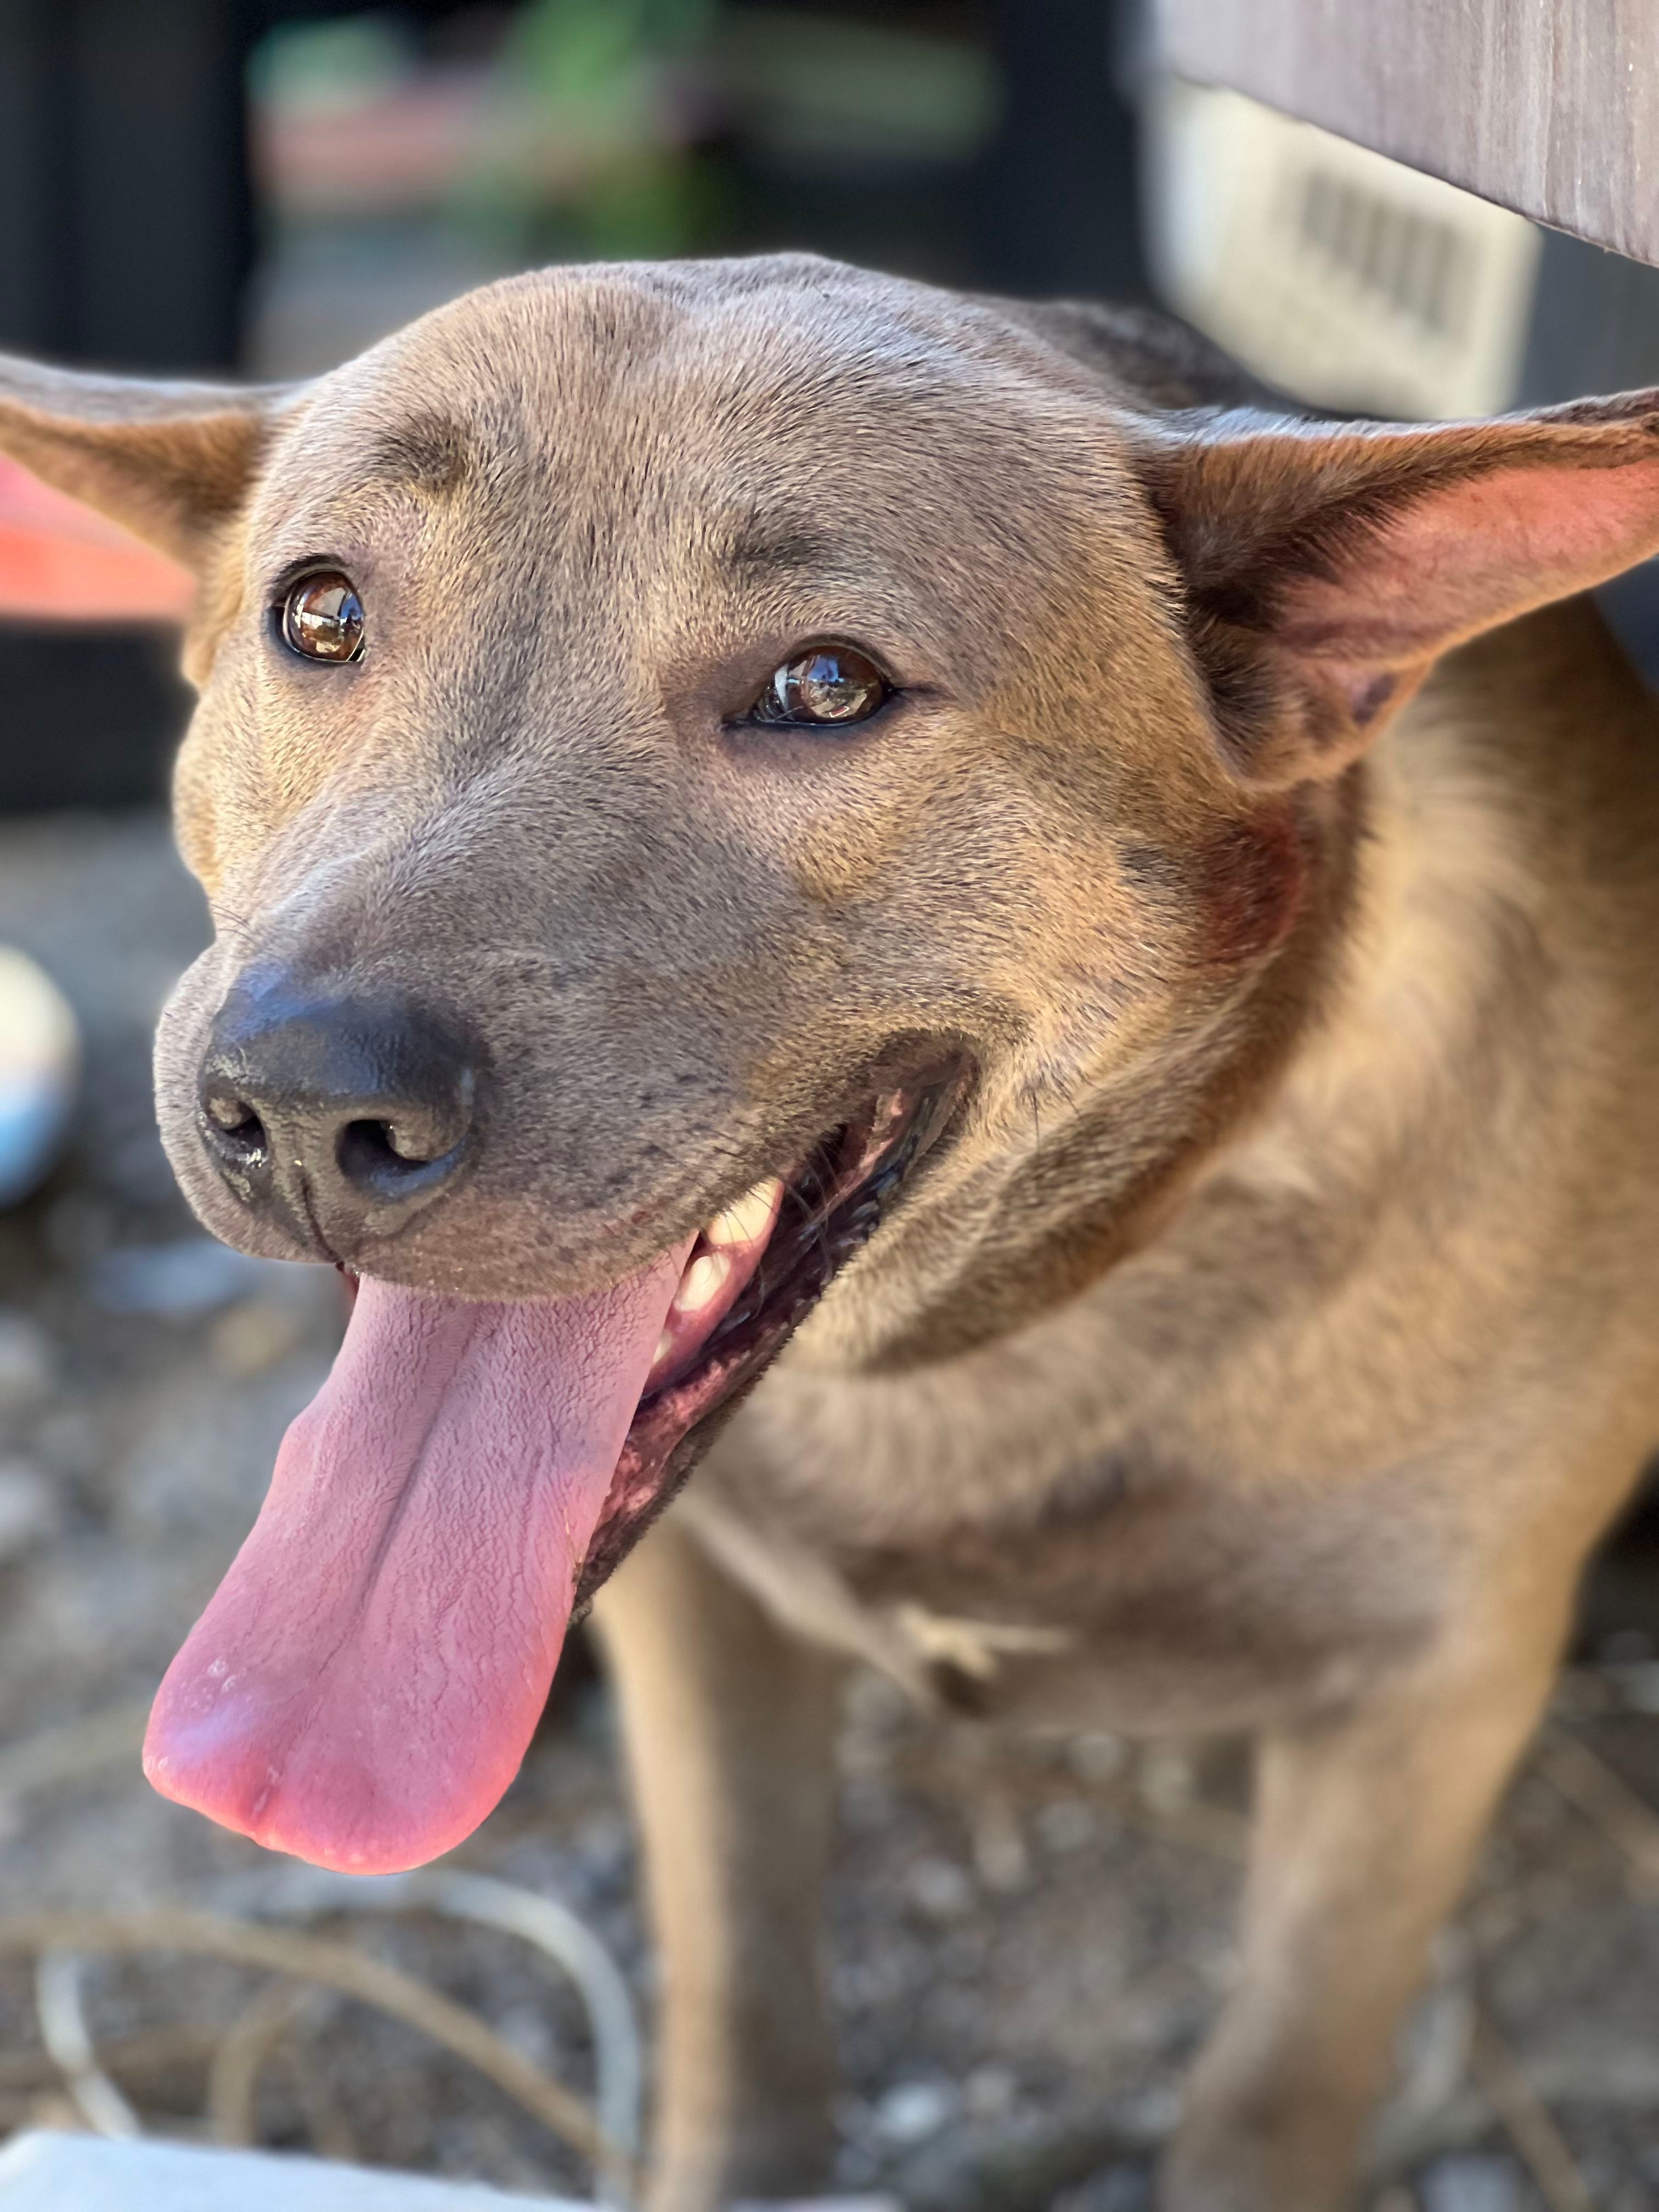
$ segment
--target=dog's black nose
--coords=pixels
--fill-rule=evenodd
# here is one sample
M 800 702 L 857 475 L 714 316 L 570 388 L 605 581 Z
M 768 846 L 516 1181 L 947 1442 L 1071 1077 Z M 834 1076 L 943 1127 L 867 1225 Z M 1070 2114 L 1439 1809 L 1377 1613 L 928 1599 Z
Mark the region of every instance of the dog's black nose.
M 285 1217 L 301 1242 L 313 1244 L 319 1233 L 337 1256 L 349 1256 L 363 1235 L 389 1235 L 452 1183 L 468 1158 L 474 1133 L 476 1069 L 465 1045 L 434 1014 L 408 1001 L 300 989 L 268 981 L 234 990 L 214 1024 L 200 1074 L 198 1126 L 204 1146 L 223 1180 L 248 1206 Z

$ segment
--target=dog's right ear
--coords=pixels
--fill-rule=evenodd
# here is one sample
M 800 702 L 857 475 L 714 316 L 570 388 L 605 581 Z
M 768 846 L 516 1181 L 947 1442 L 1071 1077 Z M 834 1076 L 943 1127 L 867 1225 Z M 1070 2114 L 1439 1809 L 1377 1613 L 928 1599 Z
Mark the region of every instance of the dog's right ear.
M 75 373 L 0 356 L 0 449 L 46 483 L 109 518 L 187 568 L 201 572 L 226 523 L 239 511 L 252 485 L 273 425 L 293 394 L 288 390 L 153 382 Z
M 1479 422 L 1425 425 L 1322 422 L 1209 410 L 1139 426 L 1131 452 L 1178 574 L 1188 640 L 1206 682 L 1231 764 L 1249 781 L 1270 787 L 1340 773 L 1409 697 L 1441 653 L 1552 600 L 1586 590 L 1659 551 L 1659 388 Z

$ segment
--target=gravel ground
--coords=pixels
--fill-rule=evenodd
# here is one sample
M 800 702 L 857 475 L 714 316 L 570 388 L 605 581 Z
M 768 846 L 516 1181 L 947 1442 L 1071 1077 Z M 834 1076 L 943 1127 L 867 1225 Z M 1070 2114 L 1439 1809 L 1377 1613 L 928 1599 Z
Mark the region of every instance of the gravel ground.
M 91 1048 L 75 1147 L 46 1192 L 0 1221 L 0 1917 L 53 1911 L 246 1910 L 282 1863 L 151 1795 L 137 1771 L 136 1740 L 154 1684 L 253 1516 L 283 1427 L 325 1375 L 342 1318 L 331 1274 L 235 1261 L 200 1240 L 173 1191 L 149 1119 L 147 1036 L 170 979 L 201 939 L 203 913 L 154 817 L 0 824 L 0 937 L 40 957 L 77 1005 Z M 833 1941 L 848 2081 L 841 2180 L 933 2212 L 1145 2212 L 1145 2158 L 1173 2119 L 1180 2073 L 1227 1982 L 1246 1779 L 1237 1750 L 1128 1749 L 1105 1735 L 1014 1738 L 963 1722 L 926 1725 L 866 1680 L 849 1698 Z M 1659 2198 L 1659 1556 L 1639 1528 L 1604 1563 L 1550 1732 L 1515 1790 L 1408 2045 L 1405 2087 L 1387 2123 L 1377 2212 L 1640 2212 Z M 149 2130 L 188 2136 L 237 2125 L 231 2057 L 266 2041 L 251 2111 L 259 2140 L 520 2187 L 586 2190 L 586 2168 L 506 2094 L 405 2025 L 319 1991 L 279 2021 L 254 1970 L 158 1952 L 85 1966 L 85 2009 L 106 2066 Z M 576 1651 L 518 1784 L 454 1863 L 564 1901 L 601 1936 L 649 2011 L 652 1961 L 633 1906 L 634 1855 L 603 1680 Z M 479 2013 L 519 2054 L 586 2094 L 593 2085 L 582 2013 L 568 1991 L 516 1938 L 427 1918 L 357 1915 L 325 1928 Z M 0 1959 L 0 2131 L 35 2120 L 79 2124 L 59 2070 L 42 2048 L 29 1963 Z

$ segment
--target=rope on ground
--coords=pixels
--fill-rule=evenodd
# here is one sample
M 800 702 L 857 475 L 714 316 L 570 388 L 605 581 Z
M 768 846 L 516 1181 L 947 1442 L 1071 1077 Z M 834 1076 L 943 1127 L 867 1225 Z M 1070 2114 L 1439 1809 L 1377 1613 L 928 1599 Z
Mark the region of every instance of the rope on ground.
M 1522 2063 L 1503 2038 L 1489 2014 L 1483 2012 L 1478 2021 L 1471 2055 L 1471 2075 L 1510 2136 L 1551 2212 L 1595 2212 L 1594 2203 L 1577 2162 L 1553 2118 L 1534 2090 Z
M 543 2072 L 476 2015 L 411 1976 L 340 1944 L 187 1909 L 160 1909 L 127 1913 L 60 1912 L 0 1920 L 0 1956 L 65 1952 L 122 1956 L 164 1949 L 219 1958 L 318 1984 L 397 2018 L 465 2060 L 594 2165 L 615 2186 L 631 2191 L 635 2180 L 633 2160 L 603 2133 L 587 2105 Z
M 313 1984 L 285 1978 L 265 1984 L 222 2036 L 209 2069 L 206 2101 L 209 2121 L 216 2142 L 230 2147 L 245 2148 L 258 2144 L 257 2088 L 260 2071 L 317 1994 Z
M 574 1985 L 586 2014 L 594 2053 L 596 2081 L 595 2113 L 601 2132 L 632 2160 L 638 2159 L 642 2132 L 643 2050 L 628 1984 L 607 1949 L 585 1923 L 554 1899 L 493 1877 L 440 1866 L 386 1877 L 362 1878 L 295 1866 L 242 1888 L 239 1899 L 252 1915 L 427 1911 L 512 1934 L 552 1960 Z M 622 2202 L 601 2174 L 601 2200 Z
M 1659 1888 L 1659 1814 L 1578 1736 L 1553 1727 L 1542 1737 L 1535 1759 L 1535 1768 L 1565 1801 L 1598 1828 L 1626 1860 L 1630 1872 L 1643 1889 Z
M 586 2010 L 594 2052 L 597 2133 L 611 2146 L 607 2163 L 596 2163 L 599 2197 L 609 2206 L 628 2202 L 621 2176 L 632 2171 L 642 2145 L 643 2047 L 626 1981 L 599 1937 L 568 1909 L 522 1887 L 455 1869 L 434 1869 L 370 1881 L 296 1868 L 275 1884 L 255 1884 L 250 1906 L 252 1914 L 427 1911 L 510 1932 L 556 1962 L 574 1984 Z M 47 1729 L 0 1753 L 0 1809 L 32 1792 L 128 1759 L 143 1739 L 149 1707 L 124 1704 Z M 102 2133 L 137 2133 L 137 2120 L 119 2089 L 97 2066 L 80 2012 L 77 1972 L 69 1964 L 45 1972 L 56 2020 L 73 2044 L 77 2027 L 85 2048 L 82 2064 L 55 2063 L 82 2116 Z M 43 2039 L 52 2048 L 42 2011 Z
M 136 2112 L 110 2077 L 100 2068 L 81 1999 L 81 1959 L 70 1953 L 56 1949 L 42 1951 L 36 1966 L 36 2008 L 43 2044 L 59 2070 L 74 2103 L 96 2133 L 114 2139 L 134 2139 L 143 2132 Z

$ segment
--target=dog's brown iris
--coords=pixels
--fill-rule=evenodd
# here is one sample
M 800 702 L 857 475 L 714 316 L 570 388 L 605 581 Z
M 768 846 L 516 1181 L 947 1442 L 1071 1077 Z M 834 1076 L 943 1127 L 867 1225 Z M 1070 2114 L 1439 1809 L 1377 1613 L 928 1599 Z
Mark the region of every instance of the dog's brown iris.
M 365 624 L 364 609 L 354 584 L 338 571 L 318 571 L 300 580 L 289 589 L 281 611 L 283 639 L 291 649 L 305 657 L 335 663 L 354 660 L 362 653 Z
M 893 689 L 872 659 L 854 647 L 829 642 L 808 649 L 775 670 L 752 712 L 755 720 L 775 724 L 845 725 L 866 720 L 885 701 Z

